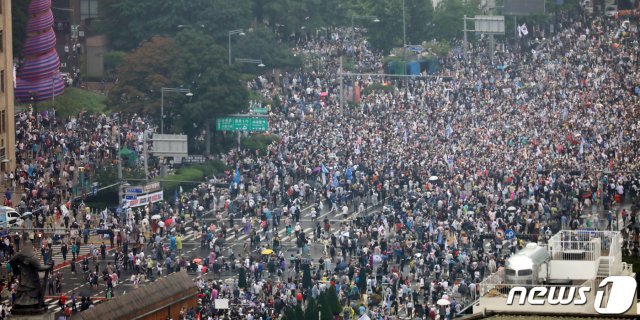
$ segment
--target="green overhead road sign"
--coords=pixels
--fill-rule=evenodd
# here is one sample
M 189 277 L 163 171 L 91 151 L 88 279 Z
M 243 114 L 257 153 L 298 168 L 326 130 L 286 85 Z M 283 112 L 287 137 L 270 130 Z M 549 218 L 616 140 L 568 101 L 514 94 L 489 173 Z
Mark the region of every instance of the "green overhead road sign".
M 222 118 L 218 118 L 216 121 L 216 130 L 221 131 L 268 131 L 268 118 L 264 117 L 226 117 Z
M 253 108 L 252 111 L 255 114 L 268 114 L 268 110 L 267 108 L 263 108 L 255 107 L 257 108 Z

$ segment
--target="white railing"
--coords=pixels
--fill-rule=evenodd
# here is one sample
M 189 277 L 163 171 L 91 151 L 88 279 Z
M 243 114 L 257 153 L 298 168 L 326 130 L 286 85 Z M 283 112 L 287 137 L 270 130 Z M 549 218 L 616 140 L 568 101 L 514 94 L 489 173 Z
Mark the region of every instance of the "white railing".
M 609 250 L 609 256 L 615 257 L 617 258 L 621 258 L 621 246 L 620 242 L 621 236 L 619 232 L 612 232 L 610 245 Z
M 588 242 L 596 238 L 601 238 L 601 245 L 600 249 L 608 251 L 611 244 L 612 237 L 619 236 L 619 232 L 615 231 L 600 231 L 588 229 L 583 229 L 581 230 L 561 230 L 556 234 L 552 236 L 549 242 L 556 241 L 554 242 L 567 241 L 577 241 Z
M 591 261 L 595 261 L 601 256 L 600 243 L 600 239 L 595 238 L 589 241 L 561 240 L 554 239 L 549 241 L 548 248 L 552 260 L 570 260 Z
M 489 276 L 479 284 L 480 286 L 480 296 L 484 296 L 488 291 L 494 288 L 499 285 L 502 285 L 504 281 L 504 269 L 499 269 L 496 273 L 492 274 Z
M 617 257 L 621 257 L 620 236 L 620 232 L 616 231 L 601 231 L 586 229 L 581 230 L 562 230 L 550 238 L 548 242 L 550 250 L 554 252 L 553 259 L 570 260 L 595 260 L 602 255 L 603 252 L 609 256 Z M 573 254 L 573 258 L 567 258 L 572 256 L 571 254 L 567 255 L 561 253 L 567 251 Z M 581 254 L 586 257 L 580 258 Z

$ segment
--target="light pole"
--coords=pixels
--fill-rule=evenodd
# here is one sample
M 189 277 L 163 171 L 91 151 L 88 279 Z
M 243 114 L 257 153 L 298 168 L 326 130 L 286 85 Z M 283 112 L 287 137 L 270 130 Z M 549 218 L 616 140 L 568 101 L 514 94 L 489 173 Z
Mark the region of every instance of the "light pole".
M 164 132 L 164 92 L 176 92 L 185 93 L 186 96 L 190 97 L 194 96 L 190 89 L 180 88 L 172 88 L 162 87 L 161 90 L 161 134 L 165 133 Z
M 231 55 L 231 36 L 236 34 L 242 36 L 246 35 L 245 34 L 243 30 L 244 29 L 238 29 L 234 30 L 228 31 L 228 63 L 230 66 L 232 62 Z
M 265 65 L 261 59 L 250 59 L 236 58 L 234 62 L 241 63 L 257 64 L 257 66 L 262 68 L 266 66 Z M 238 134 L 237 136 L 238 142 L 238 151 L 240 151 L 241 147 L 241 132 L 237 130 Z M 209 127 L 210 126 L 206 127 L 209 128 Z
M 406 27 L 405 10 L 405 0 L 403 0 L 402 3 L 403 24 L 403 48 L 406 47 Z
M 235 62 L 240 63 L 246 63 L 253 64 L 257 64 L 258 67 L 265 67 L 265 65 L 261 59 L 247 59 L 237 58 L 236 57 Z
M 352 15 L 351 20 L 351 26 L 353 31 L 354 29 L 354 20 L 357 19 L 369 20 L 376 23 L 381 21 L 377 18 L 379 17 L 368 15 Z

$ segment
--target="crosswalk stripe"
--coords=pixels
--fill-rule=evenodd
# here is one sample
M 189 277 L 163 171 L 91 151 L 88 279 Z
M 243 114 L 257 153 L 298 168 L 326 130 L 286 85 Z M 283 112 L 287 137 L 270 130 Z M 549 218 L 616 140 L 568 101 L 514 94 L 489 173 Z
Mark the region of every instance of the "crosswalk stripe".
M 291 241 L 295 241 L 295 237 L 293 233 L 291 236 L 286 236 L 280 240 L 283 241 L 287 241 L 290 237 Z M 311 228 L 305 228 L 304 230 L 303 228 L 303 233 L 307 234 L 309 232 L 313 229 Z M 310 235 L 306 238 L 308 239 L 311 239 L 312 235 Z

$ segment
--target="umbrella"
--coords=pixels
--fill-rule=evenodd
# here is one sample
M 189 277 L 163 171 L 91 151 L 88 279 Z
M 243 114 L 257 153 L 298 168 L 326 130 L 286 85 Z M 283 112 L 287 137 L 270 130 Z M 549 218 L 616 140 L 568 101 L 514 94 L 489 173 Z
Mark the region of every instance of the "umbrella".
M 516 211 L 517 210 L 516 207 L 512 206 L 511 206 L 506 209 L 509 211 Z
M 202 259 L 200 258 L 194 258 L 192 262 L 196 264 L 200 264 L 202 261 Z
M 199 206 L 198 209 L 198 211 L 203 211 L 204 209 L 204 207 L 203 206 Z
M 328 93 L 326 92 L 322 92 L 321 91 L 320 96 L 323 97 L 327 96 Z
M 317 167 L 313 169 L 312 173 L 315 174 L 321 171 L 322 170 L 321 167 Z
M 431 176 L 429 179 L 429 181 L 435 181 L 439 180 L 439 177 L 435 176 Z
M 161 221 L 158 223 L 158 227 L 162 228 L 163 227 L 165 226 L 165 223 Z
M 415 256 L 416 257 L 420 258 L 422 255 L 421 253 L 416 253 Z
M 166 226 L 170 226 L 173 222 L 173 219 L 171 218 L 167 218 L 169 219 L 166 219 L 164 223 Z
M 154 214 L 156 215 L 151 216 L 151 219 L 154 220 L 158 220 L 162 217 L 158 214 Z
M 33 216 L 32 212 L 24 212 L 26 213 L 22 214 L 22 218 L 32 218 Z
M 148 225 L 149 223 L 148 219 L 146 218 L 145 218 L 141 221 L 142 225 Z
M 437 305 L 444 306 L 450 305 L 452 303 L 448 300 L 444 299 L 440 299 L 437 301 Z
M 271 249 L 263 249 L 261 252 L 261 254 L 265 255 L 269 255 L 275 252 Z

